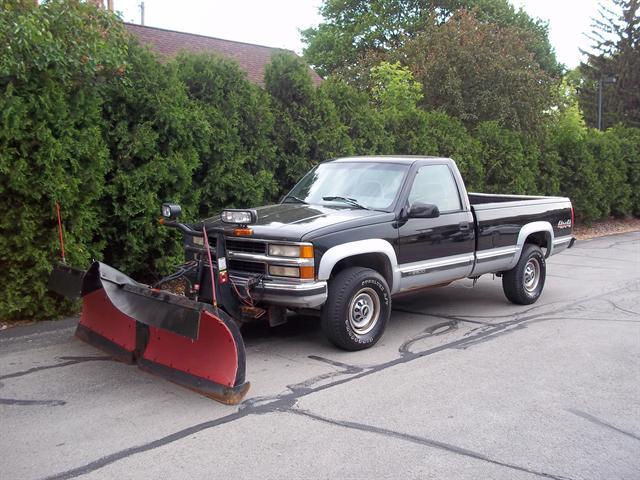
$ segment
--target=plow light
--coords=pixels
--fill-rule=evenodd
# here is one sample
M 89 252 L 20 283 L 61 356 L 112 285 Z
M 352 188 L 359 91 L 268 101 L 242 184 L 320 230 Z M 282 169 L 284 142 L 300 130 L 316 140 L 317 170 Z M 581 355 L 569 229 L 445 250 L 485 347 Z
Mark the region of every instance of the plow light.
M 181 213 L 181 209 L 180 205 L 167 203 L 162 204 L 162 215 L 165 219 L 174 220 L 178 218 Z
M 229 224 L 246 225 L 256 222 L 257 218 L 257 212 L 254 210 L 242 210 L 229 209 L 221 211 L 221 218 L 222 222 Z

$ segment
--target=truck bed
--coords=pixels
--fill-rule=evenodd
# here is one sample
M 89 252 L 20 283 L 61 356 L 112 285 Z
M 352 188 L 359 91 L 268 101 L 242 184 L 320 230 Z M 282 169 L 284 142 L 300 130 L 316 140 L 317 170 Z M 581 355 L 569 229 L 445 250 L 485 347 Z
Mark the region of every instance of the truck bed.
M 469 193 L 468 196 L 471 205 L 477 209 L 482 209 L 512 206 L 515 204 L 523 204 L 523 202 L 530 205 L 533 204 L 540 204 L 567 201 L 568 199 L 562 197 L 546 196 L 513 195 L 503 194 L 474 193 Z M 505 203 L 509 203 L 511 205 L 502 205 Z
M 477 229 L 476 244 L 476 255 L 478 260 L 473 272 L 474 275 L 511 269 L 519 256 L 520 242 L 525 237 L 522 233 L 527 231 L 528 226 L 535 225 L 534 230 L 548 232 L 539 234 L 537 240 L 548 256 L 567 247 L 571 238 L 573 220 L 571 203 L 568 198 L 562 197 L 468 193 L 469 200 Z

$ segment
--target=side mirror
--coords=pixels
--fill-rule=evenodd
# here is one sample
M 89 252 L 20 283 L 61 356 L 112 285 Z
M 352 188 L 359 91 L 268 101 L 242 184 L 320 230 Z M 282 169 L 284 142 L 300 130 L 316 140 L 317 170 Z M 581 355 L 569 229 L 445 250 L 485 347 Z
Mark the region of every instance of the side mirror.
M 437 206 L 433 204 L 426 204 L 417 202 L 410 206 L 408 214 L 408 218 L 435 218 L 440 216 L 440 212 Z
M 162 204 L 162 215 L 165 219 L 170 220 L 174 220 L 178 218 L 181 214 L 181 209 L 180 205 L 167 203 Z

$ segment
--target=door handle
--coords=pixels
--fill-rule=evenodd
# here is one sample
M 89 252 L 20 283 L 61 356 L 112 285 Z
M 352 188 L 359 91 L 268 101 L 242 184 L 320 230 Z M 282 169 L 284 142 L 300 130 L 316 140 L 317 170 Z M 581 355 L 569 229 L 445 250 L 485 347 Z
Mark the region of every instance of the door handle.
M 470 226 L 469 227 L 469 222 L 460 222 L 459 225 L 459 229 L 464 231 L 469 230 Z

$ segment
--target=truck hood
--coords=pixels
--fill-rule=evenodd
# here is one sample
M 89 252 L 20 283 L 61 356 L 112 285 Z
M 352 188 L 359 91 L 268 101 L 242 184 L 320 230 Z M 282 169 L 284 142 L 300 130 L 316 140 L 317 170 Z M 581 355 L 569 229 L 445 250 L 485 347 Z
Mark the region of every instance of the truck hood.
M 330 233 L 334 230 L 342 230 L 384 221 L 388 221 L 394 217 L 393 213 L 384 212 L 339 206 L 309 205 L 294 203 L 285 203 L 266 206 L 257 208 L 258 221 L 250 226 L 254 230 L 253 238 L 261 238 L 273 240 L 285 240 L 294 241 L 309 240 L 316 236 Z M 225 226 L 218 217 L 213 217 L 205 220 L 206 226 Z

